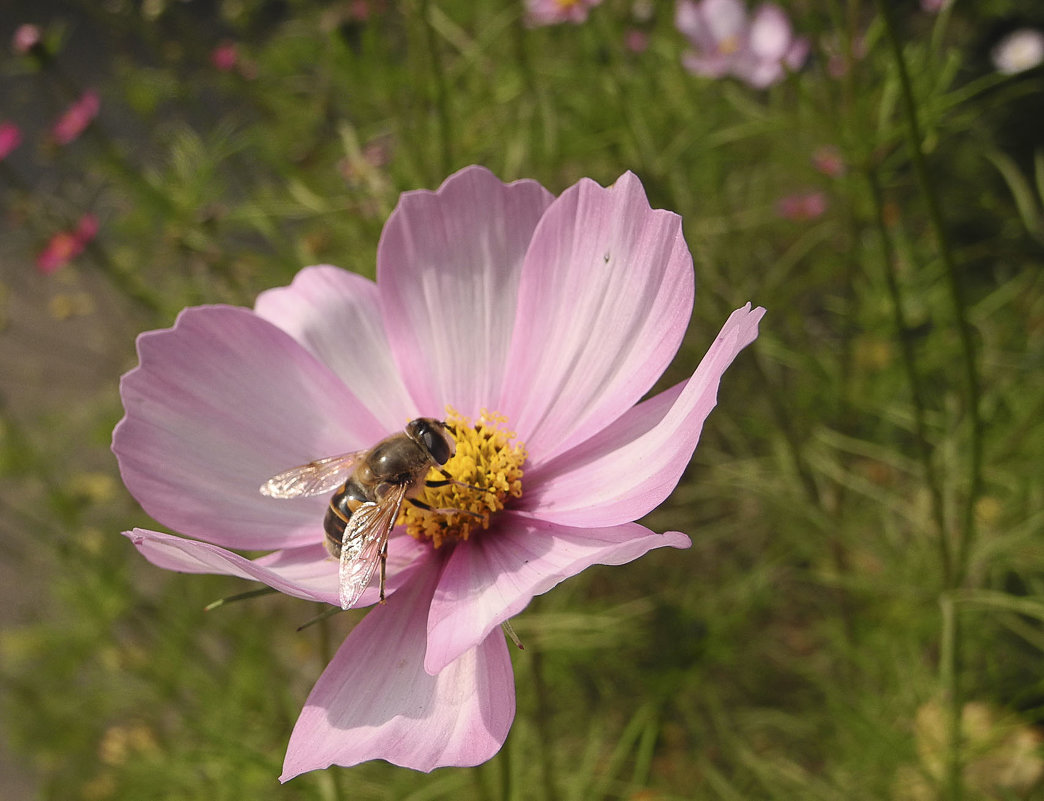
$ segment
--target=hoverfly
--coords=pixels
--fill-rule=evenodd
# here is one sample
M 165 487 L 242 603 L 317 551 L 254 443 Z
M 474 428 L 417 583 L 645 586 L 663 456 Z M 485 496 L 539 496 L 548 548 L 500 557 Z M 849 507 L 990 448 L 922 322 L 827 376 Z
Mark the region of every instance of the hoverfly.
M 339 598 L 342 609 L 349 609 L 356 603 L 372 579 L 375 568 L 380 565 L 379 582 L 381 603 L 385 601 L 385 577 L 388 539 L 405 500 L 426 510 L 431 508 L 415 497 L 424 487 L 457 484 L 442 467 L 455 454 L 456 442 L 446 423 L 430 418 L 417 418 L 407 423 L 405 430 L 385 438 L 371 448 L 319 459 L 275 475 L 261 485 L 260 492 L 269 497 L 284 499 L 321 495 L 335 489 L 324 519 L 325 545 L 328 552 L 339 561 Z M 425 481 L 425 477 L 433 466 L 440 470 L 446 480 Z

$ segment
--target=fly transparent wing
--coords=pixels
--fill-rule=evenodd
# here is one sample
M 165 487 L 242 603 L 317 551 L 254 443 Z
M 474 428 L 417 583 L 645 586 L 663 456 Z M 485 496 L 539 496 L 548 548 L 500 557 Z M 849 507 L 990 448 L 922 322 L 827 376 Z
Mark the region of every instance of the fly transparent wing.
M 291 469 L 273 476 L 261 485 L 259 489 L 260 493 L 269 497 L 284 499 L 313 496 L 328 493 L 345 483 L 366 451 L 360 450 L 320 459 Z
M 353 512 L 343 536 L 339 568 L 339 596 L 342 609 L 348 610 L 356 603 L 369 584 L 387 543 L 389 535 L 397 519 L 407 491 L 407 486 L 398 486 L 379 503 L 365 503 Z

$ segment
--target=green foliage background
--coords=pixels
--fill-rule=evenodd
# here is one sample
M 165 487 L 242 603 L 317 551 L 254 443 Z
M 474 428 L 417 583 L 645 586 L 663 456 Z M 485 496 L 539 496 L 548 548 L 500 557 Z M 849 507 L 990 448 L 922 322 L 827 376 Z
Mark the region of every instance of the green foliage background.
M 0 505 L 0 735 L 8 747 L 0 783 L 44 799 L 883 799 L 1040 797 L 1044 596 L 1042 358 L 1044 342 L 1044 77 L 1040 69 L 1007 79 L 993 73 L 987 51 L 1016 22 L 1044 24 L 1044 12 L 1001 0 L 928 14 L 913 3 L 891 3 L 920 133 L 911 141 L 898 60 L 876 4 L 798 1 L 787 9 L 813 46 L 807 67 L 766 92 L 685 73 L 671 3 L 654 3 L 646 21 L 624 0 L 605 0 L 583 25 L 527 29 L 516 3 L 427 0 L 375 3 L 367 20 L 353 17 L 351 2 L 236 0 L 216 2 L 72 2 L 47 17 L 4 20 L 45 23 L 50 58 L 2 55 L 3 117 L 24 124 L 27 142 L 0 166 L 2 202 Z M 654 205 L 681 213 L 696 265 L 698 293 L 689 335 L 663 386 L 689 375 L 730 310 L 749 300 L 768 308 L 760 339 L 731 368 L 690 468 L 671 500 L 645 522 L 691 534 L 691 551 L 653 554 L 625 568 L 593 568 L 535 601 L 514 623 L 528 650 L 514 654 L 519 713 L 504 751 L 484 767 L 420 774 L 376 762 L 276 783 L 288 734 L 311 685 L 360 612 L 297 633 L 315 606 L 275 595 L 203 612 L 206 603 L 250 588 L 230 578 L 167 574 L 143 562 L 119 531 L 151 523 L 123 490 L 107 442 L 120 412 L 117 377 L 135 364 L 134 334 L 170 324 L 180 307 L 202 303 L 251 304 L 260 290 L 287 283 L 302 265 L 331 262 L 372 277 L 379 231 L 402 190 L 437 187 L 452 170 L 480 162 L 506 180 L 529 176 L 557 193 L 585 175 L 607 185 L 628 168 L 640 176 Z M 79 259 L 51 277 L 33 270 L 34 253 L 86 211 L 101 219 L 100 236 Z M 102 114 L 82 138 L 62 149 L 45 143 L 48 122 L 90 82 L 102 93 Z M 795 221 L 778 214 L 781 197 L 816 191 L 828 199 L 824 215 Z M 824 145 L 839 149 L 847 170 L 834 178 L 816 170 L 811 156 Z M 209 53 L 224 41 L 235 42 L 240 63 L 228 73 L 214 69 Z M 648 34 L 644 53 L 624 47 L 629 29 Z M 924 153 L 929 183 L 920 180 L 914 153 Z M 926 190 L 940 199 L 934 220 Z

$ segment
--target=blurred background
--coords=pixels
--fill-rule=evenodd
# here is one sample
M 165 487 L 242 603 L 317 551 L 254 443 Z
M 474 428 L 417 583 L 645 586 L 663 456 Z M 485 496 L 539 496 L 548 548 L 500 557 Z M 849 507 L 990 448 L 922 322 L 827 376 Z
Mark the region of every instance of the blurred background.
M 1044 8 L 1024 0 L 741 3 L 644 1 L 286 0 L 6 0 L 0 32 L 0 799 L 86 799 L 824 799 L 1043 798 L 1044 602 L 1044 211 Z M 626 169 L 640 175 L 653 205 L 681 213 L 697 271 L 697 299 L 687 341 L 660 386 L 688 377 L 729 312 L 749 300 L 768 308 L 760 338 L 730 369 L 689 470 L 671 499 L 644 522 L 691 535 L 691 551 L 653 554 L 623 568 L 593 568 L 534 601 L 513 623 L 528 650 L 514 653 L 519 713 L 503 752 L 483 767 L 421 774 L 375 762 L 277 782 L 288 734 L 312 684 L 361 611 L 298 632 L 316 605 L 276 595 L 203 611 L 206 604 L 252 587 L 231 578 L 170 574 L 144 563 L 120 531 L 152 524 L 122 488 L 108 441 L 121 412 L 118 376 L 135 365 L 134 336 L 172 323 L 179 309 L 204 302 L 246 305 L 308 264 L 332 263 L 373 277 L 379 232 L 402 190 L 437 187 L 456 168 L 483 163 L 505 180 L 534 177 L 556 194 L 585 175 L 607 185 Z

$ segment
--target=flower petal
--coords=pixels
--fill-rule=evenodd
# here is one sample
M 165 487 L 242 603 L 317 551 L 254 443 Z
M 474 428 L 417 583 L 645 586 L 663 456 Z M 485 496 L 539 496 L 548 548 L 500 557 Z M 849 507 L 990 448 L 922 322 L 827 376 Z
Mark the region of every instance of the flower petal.
M 764 3 L 756 10 L 750 23 L 748 46 L 751 52 L 762 60 L 781 62 L 790 47 L 794 38 L 790 22 L 785 13 L 780 7 L 770 3 Z
M 594 564 L 617 565 L 627 563 L 658 547 L 688 548 L 691 544 L 688 537 L 678 532 L 657 534 L 636 523 L 597 529 L 570 528 L 508 512 L 502 512 L 497 527 L 456 546 L 443 570 L 428 615 L 427 651 L 424 666 L 429 674 L 439 674 L 448 664 L 492 634 L 497 626 L 526 607 L 531 599 Z
M 651 209 L 638 177 L 626 172 L 609 189 L 585 179 L 563 193 L 544 214 L 527 253 L 519 290 L 518 312 L 504 389 L 496 409 L 507 415 L 536 465 L 588 438 L 637 402 L 671 361 L 684 334 L 692 308 L 694 279 L 691 258 L 682 235 L 680 218 L 671 212 Z
M 740 0 L 703 0 L 700 10 L 704 23 L 710 31 L 710 36 L 717 46 L 742 39 L 746 33 L 749 25 L 746 9 Z
M 138 340 L 139 366 L 122 377 L 121 392 L 126 414 L 113 433 L 113 446 L 124 482 L 148 514 L 168 527 L 195 538 L 230 547 L 268 549 L 321 542 L 326 499 L 276 500 L 259 495 L 259 485 L 276 473 L 323 456 L 370 446 L 387 432 L 333 373 L 283 331 L 248 310 L 232 307 L 198 307 L 182 311 L 173 328 L 142 334 Z
M 553 197 L 535 181 L 520 181 L 505 185 L 483 167 L 469 167 L 449 177 L 438 191 L 405 192 L 383 231 L 378 250 L 378 276 L 383 314 L 391 345 L 401 373 L 421 413 L 441 418 L 449 401 L 463 414 L 473 417 L 494 398 L 501 387 L 514 322 L 519 272 L 534 229 Z
M 338 566 L 320 543 L 276 552 L 251 560 L 215 545 L 168 534 L 138 528 L 124 533 L 147 560 L 159 567 L 180 572 L 228 575 L 261 582 L 287 595 L 339 606 Z M 422 565 L 430 549 L 407 535 L 390 539 L 386 591 L 389 596 L 412 579 L 418 567 Z M 375 585 L 365 592 L 357 606 L 361 607 L 377 602 L 379 591 Z
M 297 597 L 336 605 L 338 596 L 336 563 L 329 560 L 323 546 L 319 544 L 276 552 L 263 558 L 269 562 L 265 564 L 260 560 L 251 560 L 217 546 L 168 534 L 137 528 L 132 531 L 124 532 L 143 556 L 158 567 L 182 572 L 224 574 L 261 582 L 283 593 Z
M 257 314 L 283 329 L 336 373 L 365 407 L 371 411 L 387 431 L 395 431 L 417 415 L 392 356 L 380 314 L 379 293 L 375 282 L 334 266 L 322 265 L 301 269 L 290 285 L 262 292 L 255 304 Z
M 637 406 L 595 437 L 551 463 L 527 471 L 525 490 L 518 509 L 546 521 L 572 526 L 609 526 L 637 519 L 659 505 L 676 486 L 698 442 L 704 422 L 716 404 L 718 387 L 723 373 L 738 353 L 756 338 L 759 321 L 766 310 L 747 305 L 731 315 L 690 380 Z
M 421 573 L 383 606 L 376 607 L 353 629 L 312 690 L 290 738 L 281 778 L 283 782 L 301 773 L 334 765 L 350 766 L 372 759 L 383 759 L 397 765 L 425 772 L 441 766 L 474 766 L 491 758 L 504 743 L 515 712 L 513 675 L 504 637 L 498 632 L 477 644 L 434 677 L 423 671 L 426 615 L 438 577 L 438 558 L 433 556 Z

